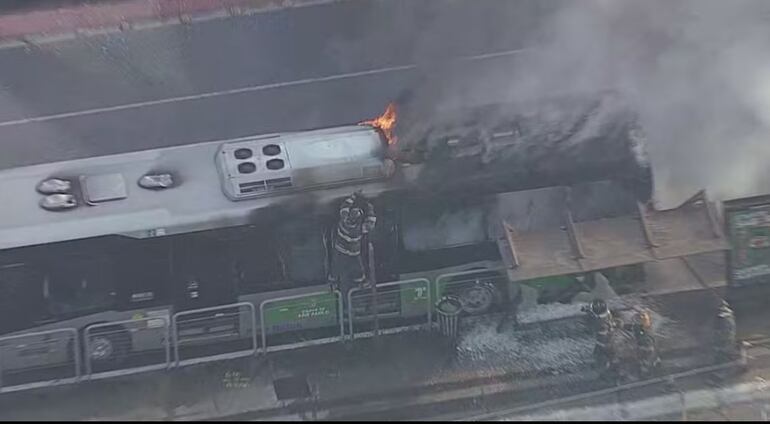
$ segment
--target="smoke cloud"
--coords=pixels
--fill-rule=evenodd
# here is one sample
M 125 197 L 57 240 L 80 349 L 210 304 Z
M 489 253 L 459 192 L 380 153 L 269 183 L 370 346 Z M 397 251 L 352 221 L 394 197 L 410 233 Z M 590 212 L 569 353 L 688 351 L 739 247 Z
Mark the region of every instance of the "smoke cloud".
M 648 138 L 648 150 L 654 173 L 655 197 L 662 208 L 674 206 L 701 188 L 706 188 L 712 196 L 721 199 L 770 192 L 770 142 L 770 7 L 770 2 L 759 0 L 586 0 L 582 1 L 542 1 L 538 7 L 529 2 L 496 2 L 498 19 L 511 19 L 510 29 L 500 34 L 500 27 L 454 13 L 451 1 L 435 9 L 422 37 L 415 42 L 414 55 L 424 75 L 402 97 L 408 100 L 402 111 L 406 126 L 441 107 L 454 108 L 489 102 L 524 101 L 568 93 L 589 93 L 610 89 L 618 93 L 636 112 Z M 534 49 L 483 73 L 475 72 L 470 83 L 463 64 L 450 64 L 442 51 L 455 40 L 464 45 L 515 39 Z M 533 23 L 524 32 L 521 28 L 526 14 Z

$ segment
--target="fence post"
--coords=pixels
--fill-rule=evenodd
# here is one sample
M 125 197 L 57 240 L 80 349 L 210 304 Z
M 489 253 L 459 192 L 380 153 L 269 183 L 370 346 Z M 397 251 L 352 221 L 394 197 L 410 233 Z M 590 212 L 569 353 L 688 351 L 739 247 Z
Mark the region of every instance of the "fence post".
M 339 323 L 340 329 L 340 341 L 344 340 L 344 306 L 343 295 L 341 291 L 335 289 L 335 293 L 337 298 Z
M 351 288 L 347 294 L 348 301 L 347 303 L 348 309 L 347 313 L 348 317 L 348 321 L 349 335 L 351 341 L 354 340 L 354 309 L 352 305 L 353 299 L 353 293 L 358 290 L 355 288 Z M 343 311 L 342 315 L 344 318 L 344 302 L 341 302 L 339 306 L 341 311 Z M 344 322 L 343 325 L 343 331 L 342 338 L 344 341 Z M 344 294 L 340 291 L 340 300 Z
M 265 304 L 269 301 L 267 300 L 261 302 L 259 307 L 260 321 L 260 326 L 262 346 L 263 354 L 267 355 L 267 334 L 265 322 L 265 317 L 264 310 Z
M 249 303 L 250 307 L 249 307 L 251 319 L 251 323 L 252 341 L 254 345 L 255 352 L 255 356 L 257 356 L 259 351 L 259 346 L 257 336 L 256 309 L 253 304 Z
M 75 368 L 75 377 L 78 381 L 81 377 L 81 364 L 80 351 L 81 353 L 79 335 L 78 330 L 72 329 L 72 333 L 73 341 L 72 345 L 74 362 Z M 0 378 L 2 374 L 2 370 L 0 366 Z M 2 388 L 2 383 L 0 379 L 0 386 Z
M 83 332 L 83 340 L 84 346 L 83 351 L 83 355 L 85 363 L 85 374 L 90 378 L 92 371 L 91 354 L 90 356 L 91 348 L 90 339 L 89 335 L 91 326 L 87 326 Z
M 170 319 L 167 317 L 163 317 L 166 326 L 164 347 L 166 359 L 166 369 L 170 369 L 172 367 L 171 360 L 171 336 Z
M 368 235 L 367 233 L 368 255 L 369 276 L 370 280 L 372 293 L 372 305 L 374 313 L 374 336 L 376 342 L 379 338 L 379 305 L 376 279 L 374 255 L 374 249 L 373 244 L 368 239 Z
M 172 342 L 174 350 L 174 367 L 178 367 L 180 362 L 179 349 L 178 324 L 178 316 L 179 312 L 177 312 L 172 315 L 171 326 Z

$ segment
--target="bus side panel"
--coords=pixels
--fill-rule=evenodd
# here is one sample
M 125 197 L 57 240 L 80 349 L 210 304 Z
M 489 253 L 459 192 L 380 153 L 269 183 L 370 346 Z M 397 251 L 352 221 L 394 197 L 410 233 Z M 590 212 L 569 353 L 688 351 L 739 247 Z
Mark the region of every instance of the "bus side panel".
M 401 315 L 404 317 L 427 315 L 428 301 L 428 292 L 431 288 L 430 284 L 427 285 L 423 282 L 418 281 L 400 286 Z
M 274 334 L 288 331 L 324 327 L 330 327 L 338 324 L 338 301 L 336 296 L 330 293 L 308 297 L 271 302 L 265 305 L 264 326 L 268 334 Z

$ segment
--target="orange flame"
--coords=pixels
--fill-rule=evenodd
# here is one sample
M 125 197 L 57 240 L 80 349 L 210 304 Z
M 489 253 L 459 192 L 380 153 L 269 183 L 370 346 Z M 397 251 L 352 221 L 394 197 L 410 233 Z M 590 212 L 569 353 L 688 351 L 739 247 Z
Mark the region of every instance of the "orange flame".
M 395 103 L 391 102 L 388 105 L 384 113 L 378 117 L 374 119 L 361 122 L 359 125 L 368 125 L 378 129 L 381 131 L 387 140 L 389 145 L 393 145 L 397 142 L 397 138 L 394 133 L 394 129 L 397 121 L 397 112 Z

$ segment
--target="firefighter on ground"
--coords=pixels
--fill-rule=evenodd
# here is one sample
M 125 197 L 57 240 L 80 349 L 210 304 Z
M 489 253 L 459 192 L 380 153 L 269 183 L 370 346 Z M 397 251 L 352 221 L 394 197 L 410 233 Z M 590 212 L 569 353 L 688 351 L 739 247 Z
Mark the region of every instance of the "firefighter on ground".
M 611 371 L 616 363 L 615 353 L 612 344 L 612 338 L 615 327 L 615 323 L 606 303 L 601 299 L 596 299 L 591 303 L 590 312 L 595 320 L 596 326 L 596 337 L 594 351 L 594 356 L 597 365 L 601 372 Z
M 655 340 L 652 334 L 652 324 L 651 317 L 648 311 L 642 310 L 637 314 L 636 321 L 632 326 L 633 335 L 636 342 L 636 351 L 639 368 L 641 375 L 647 375 L 660 365 L 660 359 L 658 354 Z
M 714 344 L 715 348 L 715 360 L 718 362 L 725 362 L 730 361 L 736 358 L 738 352 L 736 340 L 736 325 L 734 313 L 727 302 L 723 300 L 718 310 L 715 322 L 715 327 L 714 332 L 715 340 Z
M 330 281 L 332 288 L 340 290 L 343 296 L 343 302 L 347 304 L 347 294 L 353 287 L 361 287 L 367 279 L 362 254 L 365 250 L 364 241 L 364 236 L 372 231 L 376 223 L 374 208 L 371 203 L 357 192 L 344 200 L 340 206 L 338 222 L 331 236 L 333 245 L 331 266 Z

